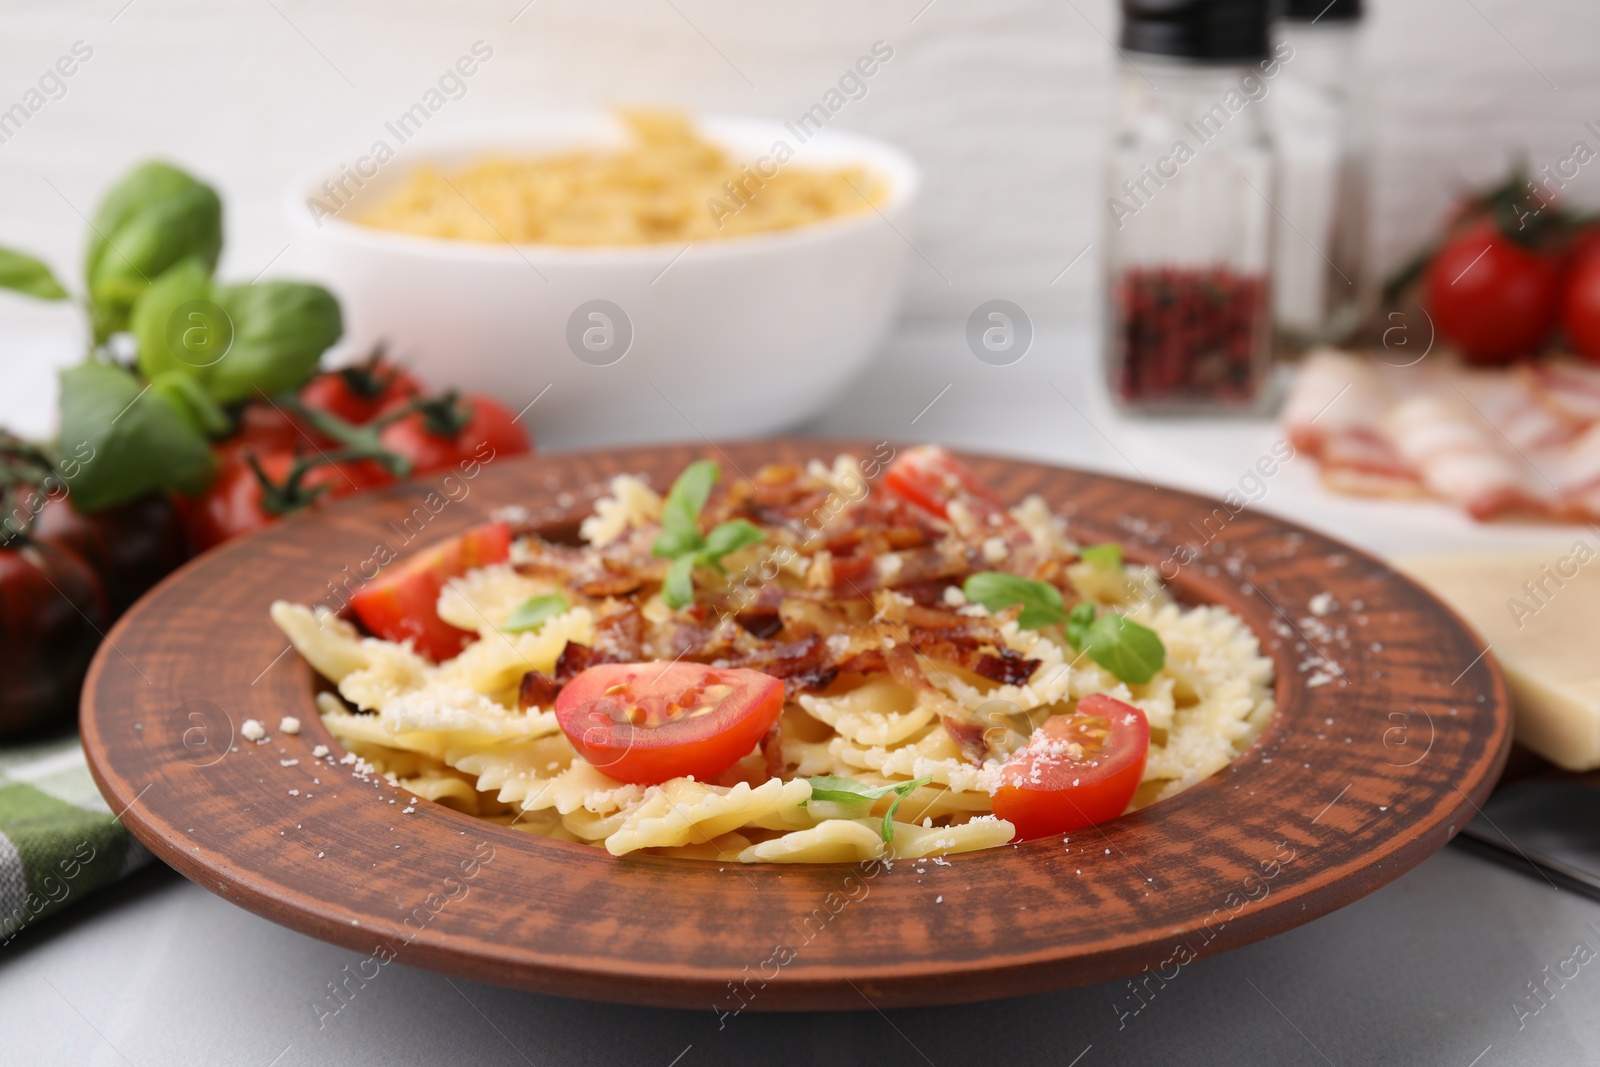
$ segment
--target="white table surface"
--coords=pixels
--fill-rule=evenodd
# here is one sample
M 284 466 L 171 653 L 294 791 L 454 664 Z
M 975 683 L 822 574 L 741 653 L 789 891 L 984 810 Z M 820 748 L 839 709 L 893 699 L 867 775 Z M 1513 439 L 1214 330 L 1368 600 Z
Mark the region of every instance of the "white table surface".
M 720 1029 L 715 1014 L 607 1006 L 514 992 L 392 965 L 321 1029 L 313 1005 L 356 954 L 277 928 L 160 868 L 138 876 L 0 948 L 0 1065 L 72 1065 L 544 1064 L 932 1064 L 1275 1063 L 1500 1065 L 1600 1062 L 1600 973 L 1586 966 L 1536 1015 L 1519 1020 L 1513 1004 L 1581 942 L 1600 949 L 1600 905 L 1450 847 L 1386 888 L 1349 907 L 1268 941 L 1193 965 L 1119 1030 L 1120 982 L 963 1008 L 737 1017 Z M 962 447 L 1099 469 L 1218 495 L 1230 489 L 1279 436 L 1271 419 L 1150 423 L 1118 419 L 1090 381 L 1090 340 L 1083 334 L 1042 333 L 1025 360 L 1004 369 L 978 363 L 955 328 L 900 335 L 877 363 L 805 431 L 821 435 L 938 440 Z M 1271 479 L 1259 506 L 1380 553 L 1569 545 L 1573 534 L 1557 526 L 1477 526 L 1440 506 L 1349 501 L 1321 492 L 1309 462 L 1296 458 Z M 49 429 L 50 366 L 71 357 L 71 341 L 45 330 L 0 336 L 0 422 L 34 433 Z M 844 917 L 836 936 L 850 937 L 849 922 L 871 923 L 871 908 Z M 664 414 L 659 437 L 693 438 Z

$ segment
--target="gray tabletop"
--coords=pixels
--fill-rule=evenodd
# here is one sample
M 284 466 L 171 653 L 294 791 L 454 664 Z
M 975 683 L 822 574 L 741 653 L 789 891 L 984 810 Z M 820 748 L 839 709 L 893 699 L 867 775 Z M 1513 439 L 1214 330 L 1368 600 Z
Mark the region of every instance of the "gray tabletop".
M 742 1015 L 620 1007 L 517 992 L 389 964 L 335 1015 L 319 1012 L 332 982 L 361 955 L 284 930 L 194 886 L 164 868 L 149 871 L 0 949 L 0 1062 L 9 1065 L 383 1065 L 648 1065 L 764 1064 L 774 1066 L 1008 1063 L 1087 1067 L 1111 1063 L 1475 1065 L 1595 1063 L 1600 1055 L 1600 958 L 1558 977 L 1579 943 L 1600 950 L 1600 905 L 1451 846 L 1386 888 L 1340 911 L 1270 940 L 1186 967 L 1135 1014 L 1124 982 L 959 1007 L 824 1014 Z M 868 905 L 843 915 L 836 936 L 850 937 L 849 923 L 874 921 Z M 1543 983 L 1543 1000 L 1532 999 L 1528 982 Z
M 786 1065 L 1017 1063 L 1085 1067 L 1108 1063 L 1497 1065 L 1600 1062 L 1600 905 L 1451 846 L 1399 880 L 1354 905 L 1277 938 L 1188 966 L 1136 1012 L 1122 982 L 967 1007 L 779 1016 L 623 1008 L 520 993 L 389 964 L 335 1016 L 321 1017 L 317 1006 L 363 957 L 273 926 L 159 868 L 148 871 L 0 948 L 0 1065 L 162 1065 L 637 1064 L 666 1067 L 724 1063 Z M 933 336 L 903 337 L 810 431 L 820 434 L 929 439 L 1144 477 L 1221 496 L 1279 434 L 1271 420 L 1142 424 L 1120 419 L 1094 399 L 1087 337 L 1041 334 L 1027 359 L 1007 369 L 982 365 L 967 352 L 958 326 Z M 1559 527 L 1479 527 L 1441 507 L 1341 500 L 1321 490 L 1309 463 L 1290 463 L 1256 505 L 1384 553 L 1566 543 Z M 837 936 L 874 919 L 868 906 L 842 917 Z M 660 436 L 692 437 L 691 428 L 663 426 Z

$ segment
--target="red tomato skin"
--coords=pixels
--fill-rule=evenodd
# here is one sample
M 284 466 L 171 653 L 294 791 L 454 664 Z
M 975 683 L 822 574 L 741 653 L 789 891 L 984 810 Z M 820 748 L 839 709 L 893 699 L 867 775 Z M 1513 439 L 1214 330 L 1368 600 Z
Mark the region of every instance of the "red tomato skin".
M 1028 746 L 1014 754 L 1000 769 L 1001 783 L 993 798 L 994 814 L 1016 825 L 1018 841 L 1054 835 L 1109 821 L 1123 813 L 1140 784 L 1149 748 L 1149 725 L 1141 709 L 1098 693 L 1081 698 L 1075 715 L 1050 718 L 1035 734 Z M 1083 715 L 1104 718 L 1112 730 L 1101 752 L 1084 761 L 1043 757 L 1037 742 L 1041 731 L 1049 741 L 1070 739 L 1073 722 Z
M 283 517 L 268 510 L 264 504 L 264 490 L 255 471 L 246 460 L 246 455 L 254 455 L 269 480 L 281 485 L 289 475 L 298 455 L 289 451 L 258 451 L 252 447 L 228 458 L 208 491 L 184 509 L 184 522 L 193 551 L 204 551 L 233 538 L 262 529 Z M 394 483 L 394 479 L 380 463 L 369 460 L 317 464 L 307 471 L 301 484 L 308 491 L 326 487 L 316 500 L 336 498 Z
M 365 425 L 384 411 L 421 393 L 420 385 L 412 375 L 380 360 L 370 365 L 328 371 L 320 374 L 302 388 L 299 399 L 306 407 L 323 412 L 357 425 Z M 362 392 L 352 383 L 351 374 L 359 374 L 382 386 L 381 391 L 371 395 Z
M 884 483 L 887 488 L 906 501 L 938 517 L 947 519 L 949 503 L 960 499 L 978 520 L 987 521 L 991 515 L 1007 515 L 1004 506 L 969 468 L 940 446 L 924 445 L 909 449 L 899 455 L 885 472 Z
M 459 397 L 459 403 L 467 407 L 471 416 L 455 437 L 442 436 L 431 431 L 423 412 L 412 412 L 384 428 L 380 434 L 380 444 L 412 461 L 414 474 L 423 474 L 451 468 L 470 460 L 487 462 L 500 456 L 528 453 L 531 448 L 528 438 L 509 410 L 492 399 L 474 394 Z
M 237 428 L 232 436 L 218 442 L 214 447 L 221 462 L 226 463 L 247 450 L 263 453 L 281 451 L 308 451 L 338 447 L 336 442 L 313 429 L 301 419 L 268 402 L 250 402 L 239 413 Z
M 109 618 L 103 588 L 92 568 L 72 551 L 44 542 L 30 542 L 0 549 L 0 699 L 0 736 L 8 736 L 73 721 L 76 715 L 78 690 Z
M 499 522 L 479 526 L 423 552 L 363 586 L 350 600 L 350 607 L 368 631 L 378 637 L 397 642 L 412 640 L 415 651 L 437 662 L 455 657 L 477 636 L 440 620 L 436 610 L 437 599 L 447 581 L 477 567 L 505 561 L 509 557 L 511 534 L 507 523 Z
M 1455 344 L 1469 363 L 1497 363 L 1537 351 L 1544 344 L 1556 323 L 1560 307 L 1560 256 L 1525 249 L 1503 235 L 1492 221 L 1484 219 L 1448 241 L 1433 258 L 1426 273 L 1426 300 L 1438 334 Z
M 1563 326 L 1570 345 L 1589 360 L 1600 362 L 1600 246 L 1591 248 L 1576 261 L 1565 285 L 1563 309 Z
M 717 668 L 681 661 L 602 665 L 586 669 L 558 692 L 554 709 L 563 732 L 584 759 L 615 780 L 638 784 L 659 784 L 673 778 L 691 776 L 700 781 L 712 779 L 752 751 L 776 722 L 784 704 L 783 682 L 768 675 L 744 668 Z M 692 687 L 718 684 L 733 685 L 733 691 L 716 702 L 714 710 L 702 716 L 678 718 L 655 726 L 634 726 L 616 717 L 626 707 L 640 701 L 662 701 L 676 697 Z M 608 692 L 620 685 L 628 687 L 620 693 Z
M 253 471 L 241 460 L 234 458 L 224 464 L 208 490 L 199 498 L 189 501 L 184 509 L 184 522 L 192 550 L 198 554 L 233 538 L 260 529 L 275 520 L 261 508 L 261 488 Z M 288 453 L 269 453 L 262 460 L 264 470 L 276 456 L 288 457 Z

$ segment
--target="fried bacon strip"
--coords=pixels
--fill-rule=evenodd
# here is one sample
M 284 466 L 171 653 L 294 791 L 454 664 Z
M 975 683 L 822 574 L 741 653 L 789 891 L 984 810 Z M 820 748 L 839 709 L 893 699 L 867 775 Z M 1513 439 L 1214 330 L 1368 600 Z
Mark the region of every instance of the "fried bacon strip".
M 530 670 L 519 685 L 519 708 L 549 708 L 564 685 L 589 667 L 609 663 L 682 660 L 757 670 L 783 680 L 787 696 L 824 690 L 841 674 L 889 672 L 924 698 L 939 701 L 941 720 L 966 757 L 979 764 L 994 752 L 985 741 L 985 723 L 931 684 L 926 673 L 957 669 L 1002 685 L 1025 684 L 1041 663 L 1008 647 L 999 628 L 1009 617 L 971 617 L 944 608 L 944 593 L 975 571 L 991 569 L 995 537 L 1005 544 L 1008 569 L 1064 584 L 1064 560 L 1035 546 L 1019 528 L 985 529 L 969 536 L 889 493 L 871 489 L 851 500 L 798 467 L 775 466 L 715 489 L 701 517 L 705 526 L 740 517 L 761 525 L 774 554 L 781 547 L 800 564 L 775 575 L 769 560 L 763 581 L 730 572 L 728 591 L 710 595 L 685 611 L 647 618 L 642 608 L 645 593 L 664 579 L 667 561 L 652 556 L 653 528 L 639 529 L 603 548 L 583 548 L 528 538 L 514 566 L 521 574 L 556 582 L 599 604 L 592 644 L 567 643 L 550 675 Z

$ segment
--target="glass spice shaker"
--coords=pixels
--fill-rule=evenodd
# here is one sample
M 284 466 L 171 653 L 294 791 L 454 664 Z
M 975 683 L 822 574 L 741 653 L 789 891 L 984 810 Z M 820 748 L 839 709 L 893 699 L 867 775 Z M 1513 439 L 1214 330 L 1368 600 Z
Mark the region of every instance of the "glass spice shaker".
M 1110 153 L 1106 260 L 1108 272 L 1105 365 L 1113 403 L 1129 412 L 1203 412 L 1250 410 L 1265 402 L 1271 357 L 1269 276 L 1274 224 L 1275 159 L 1262 103 L 1281 65 L 1269 53 L 1269 0 L 1123 0 L 1121 108 Z
M 1273 274 L 1274 321 L 1282 341 L 1295 348 L 1345 341 L 1360 325 L 1373 298 L 1370 274 L 1365 269 L 1368 153 L 1367 86 L 1361 55 L 1362 0 L 1285 0 L 1277 35 L 1284 73 L 1269 105 L 1281 173 L 1276 200 L 1286 222 L 1277 228 Z

